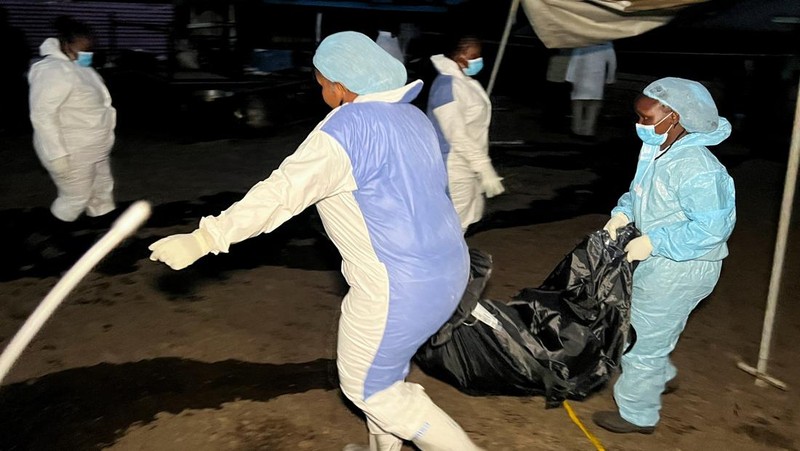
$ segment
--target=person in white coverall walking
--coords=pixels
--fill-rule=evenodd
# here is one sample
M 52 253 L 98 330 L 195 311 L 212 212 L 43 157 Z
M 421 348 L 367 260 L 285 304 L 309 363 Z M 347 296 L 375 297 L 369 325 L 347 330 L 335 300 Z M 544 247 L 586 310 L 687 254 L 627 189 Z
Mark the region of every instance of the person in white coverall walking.
M 401 450 L 403 440 L 409 440 L 422 450 L 478 450 L 462 429 L 426 395 L 421 386 L 404 381 L 417 348 L 441 327 L 456 309 L 469 278 L 469 257 L 456 214 L 446 193 L 447 179 L 433 127 L 423 113 L 410 103 L 422 88 L 420 80 L 406 85 L 406 68 L 364 34 L 343 31 L 325 38 L 312 58 L 325 103 L 334 109 L 267 179 L 255 185 L 244 198 L 216 216 L 204 217 L 193 233 L 170 236 L 151 245 L 151 260 L 161 260 L 174 269 L 182 269 L 209 253 L 228 252 L 230 245 L 271 230 L 315 203 L 327 233 L 343 257 L 342 271 L 350 287 L 342 303 L 337 350 L 339 380 L 343 393 L 366 414 L 370 437 L 370 451 Z M 358 445 L 347 445 L 346 450 L 367 449 Z
M 572 102 L 572 122 L 571 131 L 576 135 L 590 138 L 596 136 L 596 126 L 602 105 L 605 85 L 615 83 L 616 69 L 616 55 L 612 43 L 608 42 L 602 44 L 581 48 L 573 49 L 567 69 L 566 80 L 572 84 L 571 98 Z
M 483 215 L 485 202 L 482 194 L 489 198 L 502 194 L 505 190 L 489 156 L 489 128 L 491 120 L 491 101 L 480 83 L 472 77 L 480 71 L 483 65 L 480 40 L 473 37 L 462 37 L 455 41 L 448 53 L 431 56 L 431 60 L 438 73 L 431 87 L 427 108 L 427 114 L 436 129 L 449 180 L 449 192 L 461 223 L 462 231 L 466 231 L 469 225 L 479 221 Z
M 114 210 L 113 185 L 109 156 L 115 140 L 116 111 L 111 105 L 111 97 L 101 77 L 91 66 L 92 33 L 86 25 L 65 17 L 55 20 L 59 38 L 48 38 L 40 46 L 41 60 L 32 65 L 28 75 L 30 87 L 30 119 L 34 130 L 33 141 L 36 154 L 56 185 L 58 194 L 50 209 L 55 218 L 65 222 L 74 222 L 83 212 L 92 217 L 102 216 Z

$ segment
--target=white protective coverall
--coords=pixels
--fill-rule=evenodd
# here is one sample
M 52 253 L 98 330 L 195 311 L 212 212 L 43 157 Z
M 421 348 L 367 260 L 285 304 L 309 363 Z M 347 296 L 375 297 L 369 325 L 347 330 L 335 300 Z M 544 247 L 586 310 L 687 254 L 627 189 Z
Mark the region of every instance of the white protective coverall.
M 30 88 L 30 117 L 34 131 L 33 144 L 38 157 L 51 176 L 58 190 L 58 196 L 51 206 L 51 212 L 58 219 L 69 222 L 74 221 L 85 211 L 88 216 L 100 216 L 114 210 L 113 181 L 109 161 L 109 155 L 115 139 L 116 110 L 111 106 L 111 97 L 99 74 L 90 67 L 82 67 L 72 61 L 61 51 L 58 39 L 49 37 L 40 47 L 40 53 L 44 58 L 31 67 L 28 77 Z
M 498 179 L 489 155 L 489 128 L 491 120 L 491 101 L 480 83 L 465 74 L 456 62 L 443 55 L 433 55 L 430 60 L 439 73 L 431 87 L 428 101 L 427 114 L 435 126 L 448 175 L 450 195 L 464 230 L 471 224 L 480 220 L 484 210 L 482 179 Z
M 337 351 L 337 362 L 342 392 L 367 415 L 372 450 L 401 450 L 402 439 L 411 440 L 422 450 L 477 450 L 459 426 L 429 399 L 421 386 L 404 381 L 416 350 L 452 315 L 464 291 L 469 275 L 469 257 L 455 212 L 446 194 L 446 176 L 434 131 L 424 114 L 409 103 L 421 91 L 422 83 L 418 81 L 398 89 L 358 96 L 354 102 L 335 108 L 269 178 L 255 185 L 244 198 L 217 216 L 203 217 L 198 228 L 208 237 L 210 253 L 227 252 L 230 245 L 272 230 L 315 203 L 326 231 L 342 255 L 342 272 L 351 289 L 342 302 Z
M 611 42 L 593 46 L 575 49 L 572 52 L 566 74 L 566 81 L 572 83 L 572 90 L 571 95 L 573 110 L 572 130 L 575 134 L 583 136 L 594 136 L 597 121 L 601 108 L 605 85 L 614 83 L 616 71 L 616 55 Z

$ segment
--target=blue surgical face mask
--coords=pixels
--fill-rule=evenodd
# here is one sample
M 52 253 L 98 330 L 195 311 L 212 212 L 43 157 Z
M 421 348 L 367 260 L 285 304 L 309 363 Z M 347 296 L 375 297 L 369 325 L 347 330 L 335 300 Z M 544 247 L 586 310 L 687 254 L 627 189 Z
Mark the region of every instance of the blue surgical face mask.
M 668 118 L 673 113 L 669 113 L 655 124 L 649 125 L 644 125 L 637 123 L 635 124 L 638 137 L 642 140 L 644 144 L 655 146 L 660 146 L 666 141 L 668 132 L 674 124 L 670 126 L 668 130 L 663 134 L 657 134 L 654 128 Z
M 77 60 L 76 58 L 75 63 L 83 67 L 91 67 L 92 63 L 93 56 L 93 52 L 78 51 L 77 56 Z
M 483 67 L 483 58 L 479 56 L 479 58 L 468 60 L 468 66 L 462 69 L 463 73 L 468 76 L 472 77 L 479 73 Z

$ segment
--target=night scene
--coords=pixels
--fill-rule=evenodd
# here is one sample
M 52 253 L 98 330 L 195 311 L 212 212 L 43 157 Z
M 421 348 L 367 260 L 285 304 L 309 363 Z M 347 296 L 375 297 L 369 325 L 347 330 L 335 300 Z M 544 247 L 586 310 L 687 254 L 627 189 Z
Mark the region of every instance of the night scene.
M 0 450 L 254 451 L 792 450 L 800 450 L 800 214 L 796 191 L 800 152 L 800 1 L 778 0 L 0 0 L 0 34 L 5 49 L 0 78 L 0 237 Z

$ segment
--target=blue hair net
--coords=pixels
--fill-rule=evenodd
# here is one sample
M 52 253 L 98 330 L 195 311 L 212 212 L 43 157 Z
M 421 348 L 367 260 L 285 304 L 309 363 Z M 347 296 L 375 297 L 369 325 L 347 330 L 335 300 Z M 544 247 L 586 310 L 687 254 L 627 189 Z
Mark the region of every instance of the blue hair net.
M 718 128 L 719 120 L 718 110 L 710 93 L 703 85 L 695 81 L 672 77 L 668 77 L 657 80 L 646 87 L 643 91 L 644 95 L 659 101 L 679 114 L 680 118 L 679 123 L 689 132 L 712 132 Z
M 339 82 L 351 91 L 359 95 L 391 90 L 404 86 L 407 80 L 407 73 L 404 65 L 376 44 L 372 39 L 361 33 L 350 31 L 346 31 L 333 34 L 324 39 L 317 49 L 313 58 L 313 63 L 316 69 L 327 79 L 333 82 Z

